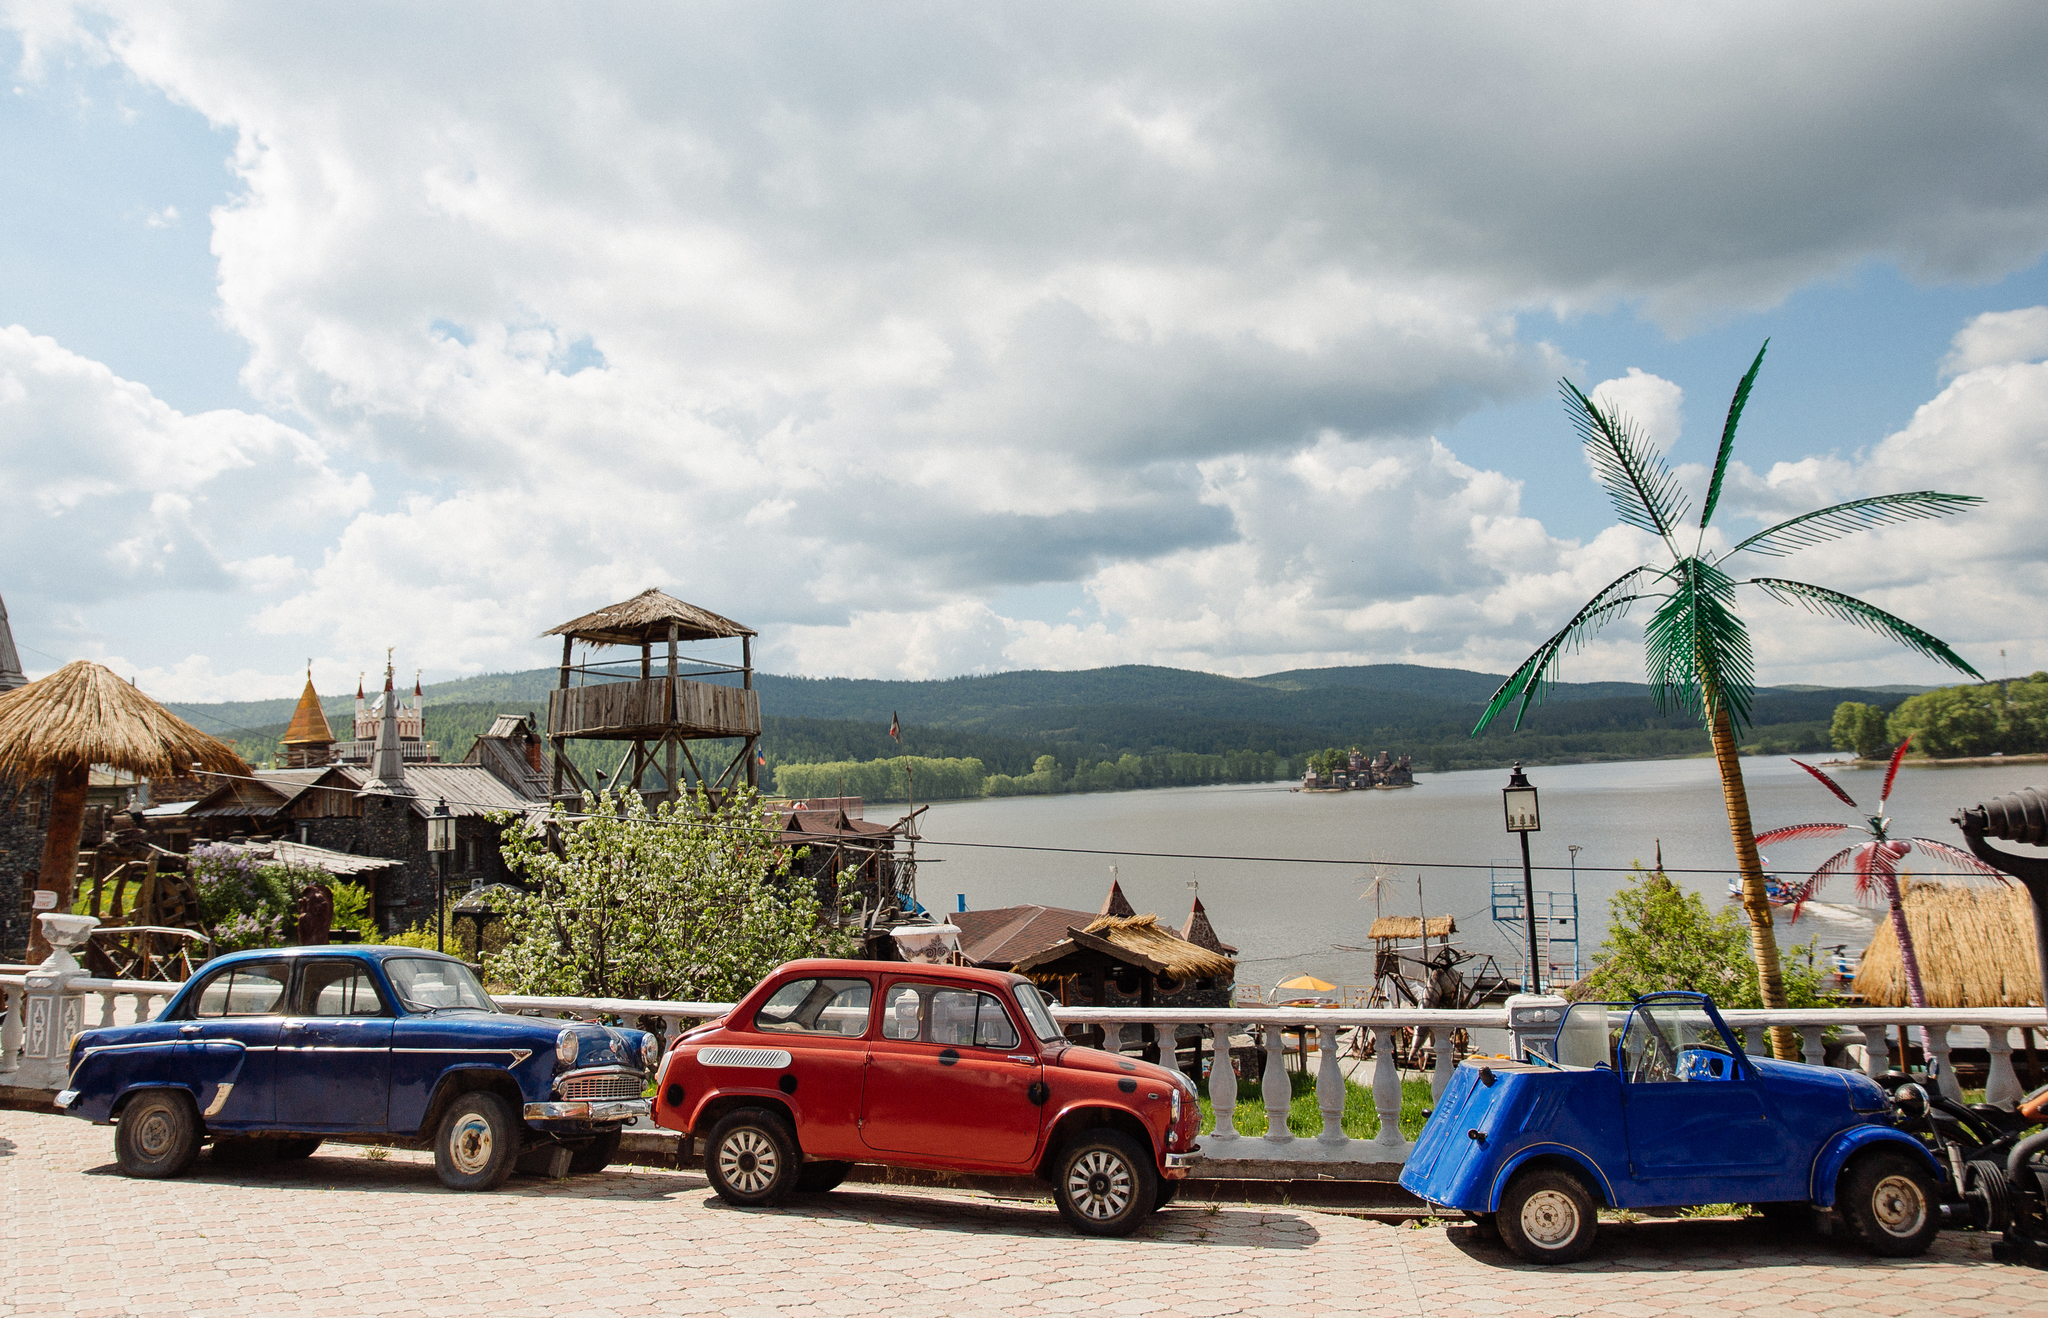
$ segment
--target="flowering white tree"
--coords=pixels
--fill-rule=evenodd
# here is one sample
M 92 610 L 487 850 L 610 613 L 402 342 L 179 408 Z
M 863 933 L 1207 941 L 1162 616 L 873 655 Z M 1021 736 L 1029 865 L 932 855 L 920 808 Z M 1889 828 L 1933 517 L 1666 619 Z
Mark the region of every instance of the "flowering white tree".
M 635 792 L 585 794 L 580 813 L 554 808 L 551 829 L 508 828 L 502 850 L 508 866 L 528 882 L 525 892 L 496 892 L 493 903 L 506 920 L 507 946 L 487 961 L 487 973 L 520 993 L 731 1002 L 784 960 L 854 954 L 860 931 L 833 925 L 816 881 L 792 873 L 793 854 L 777 845 L 756 793 L 742 788 L 714 802 L 696 794 L 650 811 Z M 840 874 L 842 892 L 852 876 Z

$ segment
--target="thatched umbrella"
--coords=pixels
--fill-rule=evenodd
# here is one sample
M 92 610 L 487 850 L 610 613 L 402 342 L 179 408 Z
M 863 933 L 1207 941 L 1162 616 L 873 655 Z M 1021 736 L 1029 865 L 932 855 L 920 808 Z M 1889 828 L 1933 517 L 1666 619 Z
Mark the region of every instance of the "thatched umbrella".
M 2026 1007 L 2040 1004 L 2040 978 L 2027 895 L 2018 888 L 1984 884 L 1959 885 L 1913 882 L 1903 895 L 1903 914 L 1919 956 L 1928 1007 Z M 1853 989 L 1873 1006 L 1904 1006 L 1908 999 L 1902 960 L 1892 925 L 1880 924 L 1860 963 Z
M 100 664 L 77 660 L 48 676 L 0 696 L 0 777 L 24 784 L 46 778 L 53 780 L 53 795 L 40 871 L 40 886 L 57 893 L 57 910 L 69 911 L 91 767 L 105 765 L 152 778 L 182 777 L 195 765 L 212 772 L 245 776 L 251 771 L 229 745 L 194 728 Z M 38 925 L 32 932 L 32 954 L 48 952 Z

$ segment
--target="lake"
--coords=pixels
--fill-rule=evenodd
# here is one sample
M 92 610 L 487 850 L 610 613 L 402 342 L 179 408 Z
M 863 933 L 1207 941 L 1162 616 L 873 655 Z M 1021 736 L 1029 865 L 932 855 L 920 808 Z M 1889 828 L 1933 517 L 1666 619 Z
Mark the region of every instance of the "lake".
M 1519 846 L 1501 827 L 1506 769 L 1419 775 L 1413 790 L 1301 794 L 1283 783 L 936 803 L 922 819 L 918 889 L 927 907 L 951 912 L 962 893 L 971 909 L 1036 903 L 1098 910 L 1114 867 L 1131 904 L 1178 927 L 1188 914 L 1195 882 L 1220 937 L 1239 948 L 1239 981 L 1267 986 L 1302 971 L 1339 984 L 1370 984 L 1372 956 L 1335 951 L 1333 945 L 1364 946 L 1374 913 L 1455 915 L 1461 946 L 1502 955 L 1504 971 L 1518 976 L 1521 958 L 1491 919 L 1491 862 L 1520 889 Z M 1607 927 L 1609 899 L 1634 861 L 1651 862 L 1660 839 L 1665 864 L 1676 880 L 1722 904 L 1733 856 L 1714 762 L 1698 759 L 1538 767 L 1528 774 L 1540 791 L 1542 828 L 1530 842 L 1538 890 L 1571 888 L 1569 845 L 1576 844 L 1583 961 L 1589 966 Z M 1902 768 L 1891 805 L 1895 836 L 1917 835 L 1963 845 L 1949 818 L 1958 808 L 2048 780 L 2048 764 Z M 1743 760 L 1753 820 L 1759 830 L 1802 822 L 1849 821 L 1850 812 L 1786 757 Z M 1778 916 L 1780 943 L 1866 944 L 1877 912 L 1854 906 L 1853 879 L 1840 879 L 1795 925 Z M 1804 876 L 1851 837 L 1785 844 L 1768 852 L 1769 868 L 1788 879 Z M 1882 769 L 1839 771 L 1834 780 L 1872 811 L 1882 784 Z M 1164 853 L 1116 856 L 996 849 L 996 845 Z M 1292 858 L 1333 864 L 1173 858 L 1190 855 Z M 1388 878 L 1376 902 L 1368 892 L 1376 861 Z M 1462 864 L 1462 869 L 1419 869 L 1417 861 Z M 1906 866 L 1934 868 L 1914 853 Z

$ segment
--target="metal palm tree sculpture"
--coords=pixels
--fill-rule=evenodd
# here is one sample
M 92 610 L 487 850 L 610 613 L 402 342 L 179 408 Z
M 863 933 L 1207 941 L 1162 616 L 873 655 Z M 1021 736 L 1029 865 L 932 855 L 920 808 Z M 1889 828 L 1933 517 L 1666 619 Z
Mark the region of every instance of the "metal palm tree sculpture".
M 1658 536 L 1671 561 L 1635 566 L 1602 589 L 1502 683 L 1472 732 L 1475 737 L 1517 700 L 1515 727 L 1555 681 L 1559 658 L 1641 602 L 1655 601 L 1644 638 L 1647 671 L 1661 713 L 1681 709 L 1702 722 L 1710 733 L 1724 793 L 1764 1006 L 1782 1007 L 1784 992 L 1764 875 L 1750 820 L 1735 733 L 1749 719 L 1754 674 L 1750 637 L 1734 603 L 1737 585 L 1753 585 L 1773 599 L 1866 628 L 1973 677 L 1982 677 L 1938 638 L 1866 602 L 1822 586 L 1770 576 L 1735 580 L 1726 565 L 1744 555 L 1777 558 L 1860 530 L 1957 512 L 1981 499 L 1927 491 L 1875 496 L 1822 508 L 1768 527 L 1720 553 L 1705 552 L 1706 534 L 1721 496 L 1737 428 L 1767 349 L 1767 341 L 1734 392 L 1698 527 L 1681 526 L 1691 507 L 1660 452 L 1627 418 L 1595 403 L 1567 379 L 1560 386 L 1575 427 L 1621 522 Z M 1779 1055 L 1794 1055 L 1797 1039 L 1789 1028 L 1772 1031 Z M 1680 545 L 1689 531 L 1696 541 L 1688 553 Z
M 1794 760 L 1866 821 L 1864 825 L 1812 823 L 1771 830 L 1756 837 L 1758 848 L 1781 842 L 1861 831 L 1871 840 L 1845 848 L 1824 862 L 1809 878 L 1791 889 L 1793 921 L 1829 879 L 1854 870 L 1858 899 L 1872 899 L 1880 889 L 1889 907 L 1890 919 L 1904 971 L 1909 1002 L 1912 1007 L 1926 1006 L 1917 957 L 1904 914 L 1898 864 L 1913 848 L 1957 865 L 1970 872 L 2005 881 L 2004 875 L 1965 850 L 1926 838 L 1891 839 L 1887 805 L 1900 765 L 1911 743 L 1910 736 L 1894 753 L 1884 782 L 1877 814 L 1867 816 L 1843 788 L 1816 767 Z

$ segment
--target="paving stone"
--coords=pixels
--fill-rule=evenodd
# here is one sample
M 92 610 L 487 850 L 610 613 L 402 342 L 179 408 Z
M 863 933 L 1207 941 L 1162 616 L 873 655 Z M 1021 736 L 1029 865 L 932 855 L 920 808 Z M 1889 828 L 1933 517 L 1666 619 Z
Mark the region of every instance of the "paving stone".
M 698 1173 L 637 1168 L 559 1181 L 519 1178 L 494 1195 L 456 1195 L 440 1188 L 427 1155 L 401 1150 L 373 1160 L 352 1146 L 329 1146 L 305 1162 L 242 1169 L 202 1158 L 191 1175 L 171 1182 L 129 1181 L 112 1167 L 111 1131 L 59 1116 L 0 1111 L 0 1166 L 10 1266 L 0 1277 L 0 1314 L 8 1318 L 311 1314 L 510 1318 L 575 1312 L 597 1318 L 710 1313 L 745 1318 L 958 1318 L 963 1312 L 1029 1318 L 1099 1313 L 1147 1318 L 1290 1318 L 1326 1314 L 1481 1316 L 1933 1313 L 2048 1317 L 2048 1290 L 2040 1273 L 1990 1262 L 1984 1238 L 1946 1232 L 1921 1260 L 1875 1260 L 1846 1243 L 1806 1238 L 1775 1241 L 1760 1227 L 1731 1220 L 1652 1221 L 1606 1227 L 1592 1259 L 1563 1269 L 1527 1266 L 1467 1226 L 1411 1230 L 1303 1208 L 1175 1206 L 1123 1241 L 1074 1236 L 1047 1200 L 1000 1199 L 948 1190 L 853 1185 L 774 1210 L 736 1210 L 715 1199 Z

